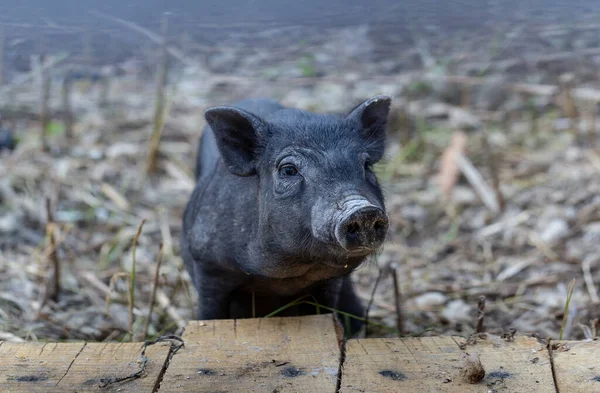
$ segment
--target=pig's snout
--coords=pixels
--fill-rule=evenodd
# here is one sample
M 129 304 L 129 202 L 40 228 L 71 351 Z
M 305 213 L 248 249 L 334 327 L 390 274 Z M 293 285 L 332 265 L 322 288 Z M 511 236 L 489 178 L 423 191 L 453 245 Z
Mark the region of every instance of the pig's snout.
M 341 247 L 348 251 L 373 250 L 380 247 L 385 240 L 389 225 L 387 216 L 383 210 L 366 202 L 347 211 L 341 216 L 335 228 L 335 236 Z

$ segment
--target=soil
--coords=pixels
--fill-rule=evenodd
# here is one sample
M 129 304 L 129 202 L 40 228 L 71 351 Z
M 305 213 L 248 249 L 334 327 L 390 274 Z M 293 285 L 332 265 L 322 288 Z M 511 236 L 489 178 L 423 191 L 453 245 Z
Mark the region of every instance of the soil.
M 110 28 L 126 37 L 117 47 L 99 37 L 91 58 L 83 56 L 81 47 L 67 49 L 72 55 L 51 69 L 49 151 L 41 150 L 38 79 L 22 79 L 32 69 L 24 59 L 37 50 L 32 43 L 26 50 L 13 40 L 7 51 L 4 86 L 0 87 L 1 125 L 19 140 L 15 150 L 0 153 L 0 340 L 126 339 L 129 330 L 128 285 L 122 274 L 132 270 L 133 238 L 145 219 L 135 252 L 134 333 L 143 338 L 160 246 L 163 260 L 157 282 L 157 298 L 147 334 L 178 333 L 193 316 L 196 295 L 181 261 L 178 242 L 183 210 L 194 185 L 195 149 L 205 123 L 202 113 L 207 107 L 250 96 L 271 96 L 290 106 L 319 111 L 345 111 L 373 94 L 390 94 L 394 102 L 387 156 L 378 166 L 393 229 L 383 251 L 353 274 L 358 291 L 369 310 L 369 336 L 470 334 L 476 330 L 479 302 L 484 302 L 483 329 L 495 333 L 519 332 L 554 338 L 577 339 L 597 337 L 600 272 L 600 159 L 596 127 L 588 135 L 592 118 L 580 110 L 573 132 L 568 132 L 568 112 L 547 96 L 528 99 L 506 90 L 506 82 L 557 84 L 560 75 L 569 71 L 576 85 L 596 90 L 598 55 L 577 54 L 579 50 L 599 47 L 598 26 L 586 25 L 596 14 L 591 13 L 542 25 L 509 18 L 480 34 L 450 25 L 436 29 L 410 28 L 411 35 L 385 33 L 385 25 L 282 27 L 254 31 L 254 46 L 236 30 L 216 41 L 201 41 L 193 34 L 181 38 L 173 32 L 169 43 L 185 55 L 171 58 L 167 90 L 169 105 L 155 173 L 144 174 L 156 95 L 155 69 L 161 55 L 157 44 L 117 23 Z M 505 206 L 497 213 L 482 201 L 470 177 L 456 173 L 456 180 L 439 178 L 455 172 L 442 157 L 458 129 L 456 114 L 461 113 L 460 125 L 475 119 L 479 125 L 468 129 L 465 154 L 490 190 L 496 175 Z M 429 75 L 476 75 L 496 80 L 471 90 L 473 99 L 465 104 L 462 90 L 429 81 Z M 75 123 L 72 138 L 66 135 L 62 117 L 61 85 L 68 66 L 82 71 L 72 88 L 71 99 Z M 60 292 L 54 295 L 51 277 L 56 260 L 60 266 Z M 49 35 L 47 53 L 53 56 L 65 50 Z M 571 57 L 537 61 L 538 56 L 573 52 Z M 440 180 L 452 187 L 444 194 Z M 497 39 L 497 32 L 508 32 L 503 40 Z M 496 169 L 489 166 L 492 153 Z

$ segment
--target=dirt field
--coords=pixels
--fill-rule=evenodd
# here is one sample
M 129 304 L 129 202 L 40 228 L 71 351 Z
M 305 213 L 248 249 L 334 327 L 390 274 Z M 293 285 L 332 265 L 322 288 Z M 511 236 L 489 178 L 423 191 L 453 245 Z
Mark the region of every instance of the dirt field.
M 50 120 L 46 133 L 50 150 L 41 151 L 39 104 L 40 88 L 37 79 L 19 81 L 31 70 L 10 68 L 5 86 L 0 87 L 0 114 L 5 128 L 10 128 L 18 139 L 16 151 L 0 151 L 0 339 L 81 339 L 98 340 L 125 339 L 129 330 L 128 285 L 122 273 L 131 272 L 134 236 L 145 219 L 135 254 L 134 333 L 144 333 L 160 245 L 163 255 L 149 335 L 179 331 L 192 316 L 196 297 L 180 259 L 178 242 L 183 210 L 194 184 L 192 171 L 205 108 L 249 96 L 271 96 L 290 106 L 319 111 L 345 111 L 366 97 L 381 93 L 393 96 L 394 106 L 387 157 L 378 169 L 385 191 L 393 230 L 383 252 L 354 274 L 360 295 L 370 307 L 370 336 L 397 335 L 397 303 L 402 313 L 402 335 L 467 334 L 474 332 L 479 299 L 485 295 L 485 328 L 492 332 L 518 331 L 559 338 L 576 339 L 597 337 L 600 272 L 600 156 L 597 148 L 596 103 L 591 117 L 580 102 L 573 132 L 569 132 L 568 107 L 547 96 L 529 96 L 508 92 L 508 82 L 557 85 L 561 74 L 571 72 L 575 85 L 595 90 L 598 86 L 598 27 L 581 23 L 531 28 L 516 24 L 464 40 L 465 33 L 414 32 L 412 37 L 387 35 L 376 27 L 329 29 L 324 38 L 321 28 L 287 33 L 281 40 L 272 40 L 277 30 L 262 33 L 270 45 L 251 47 L 232 36 L 225 45 L 206 48 L 193 38 L 171 42 L 183 55 L 170 57 L 171 69 L 166 90 L 168 113 L 162 135 L 157 171 L 145 176 L 146 159 L 153 122 L 156 92 L 155 71 L 161 52 L 151 40 L 116 67 L 84 67 L 88 75 L 109 74 L 109 85 L 81 80 L 72 85 L 73 136 L 68 138 L 62 119 L 61 82 L 71 58 L 59 63 L 51 69 Z M 491 81 L 468 91 L 434 79 L 444 75 L 482 76 Z M 457 169 L 459 155 L 468 159 L 481 179 Z M 56 261 L 60 266 L 60 292 L 54 297 L 51 276 Z M 459 151 L 448 146 L 466 135 L 466 148 Z M 505 204 L 497 214 L 494 209 L 498 189 Z M 491 202 L 481 197 L 480 184 L 493 195 Z

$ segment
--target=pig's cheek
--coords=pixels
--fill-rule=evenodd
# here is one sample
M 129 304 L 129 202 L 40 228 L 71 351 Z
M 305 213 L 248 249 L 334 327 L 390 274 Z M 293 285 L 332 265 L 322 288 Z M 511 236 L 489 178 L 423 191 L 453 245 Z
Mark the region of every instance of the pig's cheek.
M 313 204 L 311 211 L 311 227 L 313 235 L 315 238 L 324 243 L 335 244 L 336 241 L 333 230 L 333 224 L 335 221 L 335 216 L 337 212 L 335 209 L 326 209 L 327 203 L 325 199 L 319 198 L 316 203 Z
M 302 185 L 302 181 L 299 175 L 297 178 L 281 180 L 277 181 L 274 186 L 274 193 L 276 198 L 284 198 L 292 196 L 300 192 Z

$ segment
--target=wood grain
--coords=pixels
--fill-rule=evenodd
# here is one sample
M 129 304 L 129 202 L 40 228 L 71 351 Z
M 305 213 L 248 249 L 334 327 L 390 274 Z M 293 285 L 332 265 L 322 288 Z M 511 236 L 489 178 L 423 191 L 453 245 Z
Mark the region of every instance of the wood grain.
M 316 316 L 258 319 L 224 320 L 201 322 L 197 321 L 188 323 L 184 336 L 185 346 L 173 357 L 159 389 L 159 393 L 176 392 L 212 393 L 221 392 L 233 393 L 238 392 L 284 393 L 289 392 L 316 393 L 334 393 L 336 389 L 340 352 L 333 316 L 328 314 Z
M 553 350 L 553 356 L 554 368 L 558 390 L 560 392 L 596 393 L 600 391 L 600 341 L 593 341 L 591 342 L 562 342 L 557 349 Z
M 107 388 L 99 388 L 105 380 L 127 376 L 140 370 L 141 343 L 87 343 L 83 342 L 73 343 L 0 343 L 0 391 L 14 393 L 61 392 L 123 392 L 136 393 L 141 392 L 150 393 L 155 391 L 169 352 L 169 345 L 161 343 L 147 348 L 146 353 L 148 360 L 146 369 L 141 378 L 115 384 Z
M 391 339 L 357 339 L 348 341 L 345 361 L 342 371 L 341 393 L 368 392 L 459 392 L 464 393 L 477 392 L 486 393 L 492 391 L 505 392 L 526 392 L 555 393 L 550 361 L 547 350 L 535 340 L 518 336 L 514 342 L 508 342 L 498 337 L 487 336 L 485 340 L 479 340 L 473 345 L 465 345 L 465 339 L 457 337 L 434 337 Z M 478 383 L 473 384 L 464 381 L 460 376 L 463 365 L 463 358 L 466 353 L 479 354 L 481 362 L 486 372 L 485 377 Z

